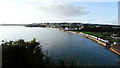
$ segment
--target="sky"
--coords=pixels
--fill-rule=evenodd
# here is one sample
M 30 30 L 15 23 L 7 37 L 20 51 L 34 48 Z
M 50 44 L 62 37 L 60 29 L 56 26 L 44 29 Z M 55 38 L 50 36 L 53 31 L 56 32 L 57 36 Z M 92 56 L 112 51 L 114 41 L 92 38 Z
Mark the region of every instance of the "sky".
M 51 23 L 68 22 L 76 22 L 85 23 L 102 24 L 110 24 L 117 25 L 118 23 L 118 1 L 116 0 L 110 0 L 105 2 L 104 0 L 99 0 L 93 1 L 91 0 L 87 1 L 83 0 L 85 1 L 73 0 L 40 0 L 0 0 L 0 24 L 20 24 L 37 23 L 47 23 L 47 22 Z

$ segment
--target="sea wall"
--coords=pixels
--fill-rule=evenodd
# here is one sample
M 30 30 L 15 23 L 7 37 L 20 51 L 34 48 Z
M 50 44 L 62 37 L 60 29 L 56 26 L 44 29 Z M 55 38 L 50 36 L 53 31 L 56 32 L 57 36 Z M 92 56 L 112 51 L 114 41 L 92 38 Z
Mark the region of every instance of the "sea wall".
M 113 48 L 110 48 L 110 50 L 118 55 L 120 55 L 120 52 L 119 52 Z

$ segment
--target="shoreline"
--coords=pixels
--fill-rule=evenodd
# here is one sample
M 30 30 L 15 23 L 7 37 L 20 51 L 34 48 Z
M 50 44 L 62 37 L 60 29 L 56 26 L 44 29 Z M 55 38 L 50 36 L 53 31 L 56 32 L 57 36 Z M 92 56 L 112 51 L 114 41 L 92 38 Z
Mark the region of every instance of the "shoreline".
M 66 31 L 69 32 L 80 35 L 89 39 L 92 40 L 105 47 L 106 45 L 107 44 L 99 40 L 89 36 L 85 35 L 85 34 L 72 31 Z
M 77 33 L 79 32 L 69 31 L 61 30 L 59 31 L 70 32 L 71 33 L 80 35 L 91 40 L 92 40 L 97 43 L 101 45 L 102 46 L 106 47 L 106 43 L 99 40 L 88 35 L 81 32 Z M 108 48 L 110 49 L 110 51 L 118 55 L 120 55 L 120 52 L 116 50 L 112 47 Z
M 113 48 L 110 48 L 111 51 L 118 55 L 120 55 L 120 52 L 119 52 Z

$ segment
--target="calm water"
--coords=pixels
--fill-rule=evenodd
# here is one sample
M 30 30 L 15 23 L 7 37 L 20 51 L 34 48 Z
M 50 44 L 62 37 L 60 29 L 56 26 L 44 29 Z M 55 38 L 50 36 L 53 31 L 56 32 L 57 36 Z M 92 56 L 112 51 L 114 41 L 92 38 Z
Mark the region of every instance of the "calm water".
M 54 57 L 54 59 L 58 59 L 65 58 L 67 59 L 73 57 L 71 58 L 75 58 L 76 62 L 77 60 L 81 66 L 116 66 L 118 65 L 117 61 L 119 57 L 108 49 L 105 48 L 101 46 L 95 42 L 93 42 L 93 41 L 83 37 L 79 35 L 66 32 L 59 31 L 58 29 L 48 28 L 43 28 L 35 27 L 29 28 L 31 27 L 14 26 L 0 26 L 0 40 L 10 40 L 24 39 L 28 41 L 34 39 L 32 38 L 36 38 L 41 44 L 43 49 L 43 51 L 48 51 L 50 55 Z M 0 42 L 1 44 L 1 41 Z

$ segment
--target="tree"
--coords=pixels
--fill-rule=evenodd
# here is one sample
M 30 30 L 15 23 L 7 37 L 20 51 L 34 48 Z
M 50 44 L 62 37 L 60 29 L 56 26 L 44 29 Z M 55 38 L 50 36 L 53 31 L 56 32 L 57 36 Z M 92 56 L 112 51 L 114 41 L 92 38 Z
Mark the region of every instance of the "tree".
M 35 37 L 33 40 L 29 41 L 27 41 L 27 42 L 22 39 L 20 39 L 15 41 L 3 42 L 5 43 L 1 44 L 2 48 L 2 68 L 42 68 L 48 66 L 61 66 L 65 68 L 65 67 L 68 68 L 73 68 L 71 67 L 75 66 L 74 59 L 71 63 L 71 61 L 65 61 L 61 59 L 61 61 L 57 61 L 61 63 L 56 64 L 53 62 L 54 61 L 50 59 L 52 58 L 48 56 L 48 54 L 43 52 L 41 46 L 39 42 L 36 42 L 36 41 Z M 63 61 L 65 62 L 62 62 Z
M 39 42 L 36 42 L 36 39 L 34 39 L 28 42 L 26 42 L 22 39 L 15 41 L 4 42 L 2 45 L 2 57 L 3 55 L 2 60 L 2 68 L 21 68 L 26 67 L 26 68 L 30 67 L 34 67 L 35 68 L 40 67 L 49 66 L 53 64 L 50 58 L 51 57 L 49 57 L 43 53 Z
M 117 34 L 118 36 L 119 38 L 120 36 L 120 32 L 119 30 Z

